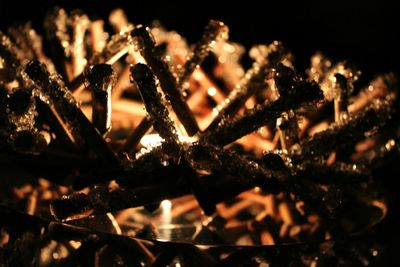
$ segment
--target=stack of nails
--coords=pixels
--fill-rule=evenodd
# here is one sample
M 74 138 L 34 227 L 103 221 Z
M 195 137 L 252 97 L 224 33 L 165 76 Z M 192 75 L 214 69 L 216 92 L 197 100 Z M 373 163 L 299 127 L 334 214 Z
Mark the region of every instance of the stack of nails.
M 214 266 L 220 259 L 212 259 L 197 247 L 180 247 L 181 242 L 208 245 L 269 245 L 341 239 L 364 230 L 380 221 L 386 215 L 386 205 L 373 173 L 399 155 L 399 130 L 397 80 L 393 73 L 376 76 L 365 88 L 356 84 L 361 73 L 350 61 L 335 62 L 319 52 L 311 58 L 311 66 L 303 75 L 295 69 L 294 56 L 280 41 L 252 47 L 248 53 L 254 63 L 246 71 L 240 62 L 246 49 L 228 38 L 228 25 L 211 19 L 196 45 L 189 46 L 180 34 L 167 30 L 158 23 L 147 27 L 130 23 L 121 9 L 113 11 L 108 20 L 115 33 L 104 32 L 104 20 L 90 18 L 81 11 L 66 12 L 63 8 L 54 8 L 45 18 L 43 39 L 29 23 L 9 28 L 6 33 L 0 32 L 0 158 L 2 169 L 0 215 L 10 218 L 1 223 L 0 247 L 8 252 L 0 253 L 0 261 L 9 264 L 35 264 L 39 266 L 105 266 L 111 260 L 125 266 L 190 266 L 196 256 L 200 266 Z M 300 266 L 326 266 L 347 260 L 346 256 L 340 260 L 332 247 L 324 247 L 306 257 L 290 258 Z M 160 226 L 184 222 L 196 229 L 187 236 L 176 236 Z M 160 252 L 140 238 L 173 241 L 178 248 Z M 266 266 L 277 256 L 258 254 L 244 259 Z M 378 252 L 368 247 L 359 261 L 364 264 Z M 328 250 L 333 259 L 317 258 L 321 250 Z M 235 254 L 224 258 L 228 267 L 239 257 Z M 88 227 L 96 218 L 105 225 L 92 228 Z M 81 253 L 88 253 L 88 258 L 80 259 Z M 136 258 L 129 258 L 130 251 L 137 254 Z M 146 212 L 152 219 L 142 219 Z

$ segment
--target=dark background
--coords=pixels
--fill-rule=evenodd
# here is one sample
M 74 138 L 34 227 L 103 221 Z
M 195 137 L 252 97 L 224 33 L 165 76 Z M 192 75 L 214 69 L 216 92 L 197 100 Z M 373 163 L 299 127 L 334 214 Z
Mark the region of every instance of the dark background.
M 337 60 L 346 59 L 352 59 L 364 72 L 364 80 L 378 72 L 394 71 L 399 72 L 400 68 L 399 60 L 400 56 L 399 29 L 399 11 L 395 6 L 395 1 L 379 0 L 364 0 L 307 1 L 291 3 L 287 1 L 250 1 L 232 0 L 225 3 L 215 0 L 200 0 L 176 2 L 168 1 L 122 1 L 65 0 L 37 1 L 0 0 L 0 29 L 5 30 L 6 26 L 19 21 L 33 20 L 36 28 L 40 28 L 43 16 L 48 8 L 57 5 L 64 7 L 69 10 L 77 8 L 82 9 L 90 15 L 106 18 L 111 8 L 120 7 L 125 9 L 131 21 L 135 23 L 148 24 L 154 19 L 160 20 L 167 28 L 176 30 L 192 42 L 196 41 L 201 35 L 204 26 L 210 18 L 220 19 L 230 26 L 230 35 L 232 40 L 242 43 L 249 47 L 253 44 L 270 42 L 275 39 L 283 41 L 296 57 L 296 64 L 298 68 L 303 69 L 309 64 L 309 58 L 316 50 L 320 50 Z
M 215 0 L 178 2 L 165 1 L 161 2 L 145 1 L 96 1 L 90 0 L 70 1 L 34 1 L 0 0 L 0 29 L 4 31 L 8 25 L 21 21 L 32 20 L 36 29 L 40 29 L 43 17 L 47 9 L 55 5 L 65 7 L 68 11 L 79 7 L 92 16 L 107 18 L 109 11 L 116 7 L 123 7 L 132 23 L 148 24 L 154 19 L 160 20 L 167 28 L 176 30 L 193 43 L 199 38 L 205 25 L 210 18 L 220 19 L 230 27 L 230 39 L 242 43 L 248 48 L 253 44 L 270 42 L 276 39 L 283 41 L 296 57 L 296 66 L 303 71 L 309 64 L 310 57 L 315 51 L 319 50 L 336 60 L 351 59 L 364 72 L 360 84 L 370 81 L 374 74 L 390 71 L 400 73 L 400 29 L 399 12 L 394 1 L 375 0 L 365 1 L 338 0 L 334 1 L 308 1 L 301 3 L 263 1 L 230 0 L 226 5 Z M 386 246 L 383 266 L 397 262 L 400 236 L 400 205 L 395 178 L 400 176 L 395 164 L 392 169 L 380 170 L 378 175 L 386 186 L 389 203 L 389 213 L 384 222 L 377 227 L 378 239 Z

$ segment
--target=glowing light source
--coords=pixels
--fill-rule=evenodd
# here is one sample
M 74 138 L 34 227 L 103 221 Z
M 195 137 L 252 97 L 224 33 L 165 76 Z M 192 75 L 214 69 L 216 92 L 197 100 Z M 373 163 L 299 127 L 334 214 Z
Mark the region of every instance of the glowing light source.
M 208 95 L 211 96 L 215 96 L 217 92 L 217 89 L 215 87 L 212 87 L 208 88 Z
M 170 210 L 172 206 L 172 202 L 169 200 L 163 200 L 161 203 L 161 207 L 163 211 Z

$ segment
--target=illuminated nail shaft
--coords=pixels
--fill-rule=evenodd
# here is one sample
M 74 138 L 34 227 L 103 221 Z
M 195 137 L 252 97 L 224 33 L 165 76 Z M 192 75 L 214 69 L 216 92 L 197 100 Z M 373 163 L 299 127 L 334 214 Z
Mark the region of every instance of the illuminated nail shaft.
M 111 37 L 111 39 L 106 45 L 104 49 L 101 53 L 95 55 L 89 63 L 92 64 L 97 64 L 101 63 L 108 64 L 112 65 L 128 52 L 131 41 L 131 36 L 127 33 L 122 34 L 118 33 Z M 68 88 L 73 92 L 74 92 L 81 88 L 84 82 L 85 78 L 82 72 L 81 74 L 77 76 L 68 84 Z
M 273 67 L 288 55 L 288 52 L 284 48 L 280 42 L 275 41 L 265 48 L 264 54 L 259 56 L 261 59 L 254 63 L 252 67 L 245 74 L 238 85 L 231 91 L 226 100 L 215 108 L 217 112 L 215 117 L 211 124 L 206 128 L 208 130 L 215 128 L 226 116 L 233 115 L 239 111 L 243 106 L 250 96 L 266 88 L 267 88 L 267 82 L 268 75 Z
M 334 106 L 335 122 L 342 122 L 343 118 L 348 116 L 348 104 L 349 90 L 346 77 L 340 74 L 335 74 L 336 82 L 336 90 L 334 100 Z
M 89 28 L 90 24 L 89 18 L 84 14 L 78 11 L 73 11 L 69 19 L 69 24 L 70 22 L 72 30 L 71 47 L 71 57 L 72 73 L 72 77 L 75 77 L 82 73 L 87 63 L 86 56 L 86 49 L 84 40 L 86 32 Z
M 80 109 L 76 101 L 71 94 L 62 81 L 59 76 L 50 76 L 43 64 L 37 61 L 31 61 L 26 67 L 26 72 L 31 79 L 39 86 L 40 86 L 44 95 L 48 97 L 50 102 L 53 104 L 60 115 L 64 119 L 72 126 L 74 131 L 82 138 L 90 150 L 96 153 L 97 156 L 113 165 L 119 164 L 119 161 L 110 149 L 105 141 L 99 133 L 93 126 Z
M 267 103 L 262 106 L 247 111 L 243 116 L 238 119 L 234 119 L 232 115 L 224 118 L 219 126 L 205 133 L 200 139 L 215 144 L 226 145 L 256 130 L 262 126 L 269 124 L 275 125 L 277 118 L 284 112 L 292 109 L 296 109 L 307 103 L 314 102 L 322 99 L 323 95 L 319 86 L 315 83 L 309 83 L 299 78 L 295 75 L 294 71 L 289 68 L 282 65 L 277 66 L 278 71 L 275 78 L 275 82 L 278 88 L 280 96 L 276 101 Z
M 138 63 L 131 70 L 131 74 L 138 87 L 145 105 L 147 111 L 153 123 L 153 127 L 166 142 L 172 146 L 171 148 L 178 154 L 180 149 L 179 143 L 179 139 L 173 122 L 169 116 L 169 113 L 165 103 L 160 93 L 157 92 L 156 83 L 155 77 L 152 72 L 148 66 L 144 64 Z
M 151 128 L 152 124 L 151 120 L 145 116 L 139 124 L 132 132 L 127 138 L 125 142 L 118 151 L 121 153 L 125 152 L 129 154 L 133 154 L 135 152 L 136 148 L 139 143 L 141 138 L 145 135 L 147 131 Z
M 145 60 L 159 80 L 161 87 L 167 98 L 171 103 L 172 108 L 190 136 L 191 136 L 199 132 L 199 128 L 195 119 L 192 113 L 178 88 L 176 79 L 170 70 L 168 64 L 161 56 L 157 54 L 157 50 L 155 46 L 155 43 L 148 29 L 143 27 L 132 30 L 132 37 L 137 39 L 139 48 Z
M 200 40 L 196 45 L 190 57 L 186 61 L 179 76 L 178 83 L 178 88 L 182 91 L 185 82 L 189 79 L 196 67 L 200 65 L 208 54 L 211 49 L 219 39 L 228 39 L 228 28 L 223 22 L 215 20 L 211 20 L 205 28 L 203 35 Z
M 97 129 L 101 134 L 105 134 L 111 127 L 111 91 L 115 83 L 116 79 L 116 74 L 112 69 L 111 65 L 105 64 L 96 64 L 90 69 L 86 75 L 87 87 L 91 92 L 92 96 L 92 121 Z
M 63 78 L 68 78 L 67 71 L 66 60 L 70 54 L 70 38 L 68 32 L 68 16 L 65 10 L 61 8 L 55 8 L 47 14 L 45 19 L 44 24 L 46 31 L 46 37 L 51 45 L 50 50 L 51 48 L 52 59 L 56 68 L 57 72 L 63 76 Z

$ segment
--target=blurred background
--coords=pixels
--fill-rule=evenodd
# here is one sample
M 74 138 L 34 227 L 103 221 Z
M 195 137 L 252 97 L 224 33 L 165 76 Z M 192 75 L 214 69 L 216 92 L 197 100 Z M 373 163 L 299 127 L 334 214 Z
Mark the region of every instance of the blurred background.
M 188 39 L 191 44 L 199 39 L 208 20 L 212 18 L 222 20 L 230 27 L 230 39 L 243 44 L 249 49 L 253 44 L 268 43 L 274 40 L 281 40 L 292 51 L 296 58 L 295 65 L 301 71 L 308 67 L 311 55 L 317 51 L 321 51 L 335 60 L 351 59 L 363 72 L 359 85 L 366 84 L 376 74 L 391 71 L 400 74 L 400 32 L 399 9 L 394 1 L 381 0 L 353 1 L 346 0 L 326 1 L 308 1 L 292 3 L 284 1 L 263 1 L 227 1 L 226 4 L 211 0 L 178 2 L 164 1 L 160 2 L 146 1 L 93 1 L 87 0 L 73 1 L 69 0 L 34 1 L 0 0 L 0 30 L 5 31 L 8 26 L 18 22 L 32 20 L 35 28 L 41 33 L 42 20 L 47 9 L 56 5 L 63 7 L 69 11 L 77 8 L 81 9 L 93 17 L 107 18 L 110 11 L 117 7 L 123 8 L 133 23 L 149 24 L 156 18 L 168 29 L 175 30 Z M 400 176 L 396 159 L 391 169 L 379 170 L 378 174 L 386 188 L 389 205 L 389 213 L 385 221 L 376 228 L 380 241 L 386 246 L 383 266 L 397 261 L 397 245 L 400 235 L 400 201 L 395 178 Z

